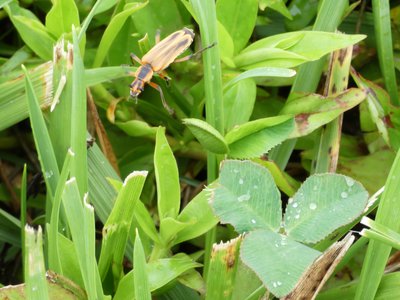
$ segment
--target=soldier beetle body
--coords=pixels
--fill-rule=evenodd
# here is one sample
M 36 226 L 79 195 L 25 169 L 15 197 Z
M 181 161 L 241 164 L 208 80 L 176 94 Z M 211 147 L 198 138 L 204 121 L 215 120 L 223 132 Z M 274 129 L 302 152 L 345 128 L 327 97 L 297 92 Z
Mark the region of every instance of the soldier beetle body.
M 171 115 L 175 112 L 169 107 L 165 100 L 161 87 L 153 82 L 150 82 L 155 72 L 162 78 L 167 81 L 169 78 L 164 70 L 171 64 L 175 62 L 180 62 L 188 60 L 195 55 L 213 46 L 212 45 L 193 54 L 177 59 L 176 58 L 186 50 L 191 44 L 194 38 L 194 34 L 192 30 L 184 27 L 183 29 L 175 32 L 160 41 L 159 39 L 159 35 L 156 36 L 156 45 L 140 59 L 133 53 L 130 54 L 132 61 L 137 61 L 140 65 L 137 70 L 133 75 L 135 79 L 130 86 L 130 93 L 131 97 L 136 98 L 144 89 L 145 84 L 147 84 L 159 91 L 163 105 Z

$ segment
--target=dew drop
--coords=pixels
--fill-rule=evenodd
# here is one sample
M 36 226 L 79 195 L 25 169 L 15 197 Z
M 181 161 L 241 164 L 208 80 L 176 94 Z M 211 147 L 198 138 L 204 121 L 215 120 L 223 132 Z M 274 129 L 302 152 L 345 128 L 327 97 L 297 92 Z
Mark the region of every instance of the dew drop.
M 239 202 L 248 201 L 250 199 L 250 195 L 249 194 L 246 194 L 242 195 L 237 198 Z
M 352 187 L 353 186 L 355 182 L 352 178 L 346 177 L 345 176 L 346 184 L 350 187 Z
M 277 282 L 274 282 L 272 283 L 274 288 L 278 287 L 277 286 Z
M 294 203 L 293 202 L 293 198 L 289 198 L 288 200 L 288 204 Z
M 52 177 L 54 173 L 52 172 L 54 171 L 49 170 L 51 171 L 46 171 L 45 174 L 45 178 L 47 178 L 47 179 Z
M 296 202 L 294 203 L 293 203 L 292 207 L 293 205 L 293 209 L 294 208 L 298 207 L 298 203 Z
M 277 280 L 277 285 L 280 286 L 282 285 L 282 282 L 278 281 Z
M 295 214 L 295 219 L 299 219 L 300 217 L 300 215 L 298 213 L 296 216 Z
M 348 197 L 348 193 L 346 192 L 342 192 L 341 195 L 342 198 L 347 198 Z
M 253 187 L 254 189 L 258 189 L 258 185 L 254 185 Z
M 244 183 L 243 179 L 239 179 L 239 184 L 243 184 Z
M 253 219 L 250 221 L 254 224 L 256 224 L 256 220 L 254 219 Z
M 317 208 L 317 204 L 315 203 L 311 203 L 310 202 L 309 207 L 311 210 L 315 210 Z
M 313 187 L 313 191 L 315 191 L 319 188 L 316 186 L 315 186 Z

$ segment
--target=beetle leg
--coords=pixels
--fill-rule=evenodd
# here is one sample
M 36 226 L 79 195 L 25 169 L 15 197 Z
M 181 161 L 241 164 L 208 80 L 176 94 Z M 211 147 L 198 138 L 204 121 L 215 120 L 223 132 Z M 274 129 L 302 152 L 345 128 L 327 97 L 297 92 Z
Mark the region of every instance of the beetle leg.
M 166 83 L 169 87 L 170 83 L 171 78 L 170 78 L 165 70 L 161 70 L 163 71 L 158 72 L 159 77 L 166 81 Z
M 159 92 L 161 97 L 162 103 L 164 107 L 168 112 L 170 115 L 174 115 L 175 113 L 175 111 L 167 104 L 163 94 L 163 92 L 160 86 L 152 82 L 147 82 L 147 84 L 151 86 L 151 87 L 155 89 Z
M 201 49 L 194 53 L 178 59 L 174 60 L 173 64 L 174 63 L 186 61 L 206 50 L 215 46 L 217 44 L 215 43 L 212 44 L 206 47 Z
M 160 29 L 157 29 L 156 31 L 155 38 L 155 42 L 157 45 L 160 41 Z
M 137 62 L 140 64 L 141 65 L 142 65 L 142 61 L 138 58 L 140 57 L 137 57 L 134 53 L 130 53 L 130 55 L 133 65 L 135 60 Z

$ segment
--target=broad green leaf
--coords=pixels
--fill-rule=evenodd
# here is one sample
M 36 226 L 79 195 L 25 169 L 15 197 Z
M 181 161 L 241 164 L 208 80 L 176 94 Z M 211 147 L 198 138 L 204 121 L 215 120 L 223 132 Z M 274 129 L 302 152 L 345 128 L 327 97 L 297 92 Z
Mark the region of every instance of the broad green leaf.
M 102 247 L 99 262 L 99 269 L 101 277 L 104 279 L 111 264 L 113 265 L 113 270 L 118 270 L 122 271 L 122 264 L 126 246 L 128 239 L 135 208 L 141 194 L 144 183 L 147 175 L 147 171 L 135 171 L 128 175 L 124 182 L 122 189 L 119 192 L 113 208 L 103 228 L 103 234 Z
M 155 260 L 150 262 L 146 265 L 147 273 L 149 276 L 149 281 L 150 289 L 152 292 L 164 286 L 185 272 L 192 269 L 200 267 L 202 265 L 195 262 L 188 256 L 181 253 L 169 258 Z M 117 290 L 113 299 L 118 300 L 134 299 L 134 292 L 132 283 L 134 275 L 134 271 L 131 271 L 123 277 L 118 286 Z
M 217 46 L 218 46 L 220 50 L 220 54 L 222 62 L 223 62 L 230 67 L 233 68 L 235 67 L 233 60 L 234 50 L 234 46 L 232 38 L 226 28 L 219 22 L 218 23 L 218 37 L 219 41 Z
M 292 20 L 292 16 L 290 13 L 283 0 L 260 0 L 259 5 L 260 9 L 263 10 L 268 7 L 278 12 L 287 18 L 291 20 Z
M 228 0 L 219 0 L 216 4 L 217 17 L 219 22 L 228 30 L 232 38 L 234 45 L 234 52 L 237 53 L 245 47 L 253 31 L 254 27 L 256 23 L 256 19 L 258 10 L 258 0 L 238 0 L 234 1 Z
M 225 92 L 223 97 L 224 103 L 224 113 L 225 129 L 229 131 L 231 129 L 235 126 L 243 124 L 249 120 L 253 110 L 256 97 L 256 84 L 253 79 L 248 78 L 240 81 Z
M 279 144 L 283 141 L 287 139 L 293 130 L 294 124 L 293 117 L 286 115 L 279 116 L 255 120 L 236 127 L 226 134 L 225 139 L 227 142 L 230 150 L 228 156 L 234 158 L 251 158 L 258 157 L 267 152 L 273 147 Z
M 18 6 L 17 2 L 13 2 L 4 7 L 4 8 L 13 24 L 16 28 L 19 34 L 28 47 L 32 49 L 34 53 L 44 60 L 51 60 L 53 56 L 53 46 L 56 42 L 54 38 L 50 35 L 45 26 L 29 11 L 25 9 Z
M 183 229 L 178 233 L 176 238 L 173 244 L 178 244 L 184 241 L 192 239 L 201 235 L 205 233 L 216 225 L 218 221 L 213 212 L 211 206 L 208 202 L 208 195 L 209 191 L 207 189 L 203 189 L 197 196 L 192 199 L 179 215 L 177 218 L 178 221 L 190 224 L 191 225 Z
M 293 178 L 285 172 L 280 169 L 274 161 L 256 158 L 258 159 L 256 159 L 251 160 L 267 168 L 270 172 L 273 177 L 276 184 L 280 190 L 290 197 L 294 195 L 297 190 L 300 186 L 300 183 Z
M 338 265 L 356 238 L 350 233 L 349 233 L 340 241 L 333 244 L 316 259 L 308 269 L 304 272 L 294 288 L 289 294 L 284 297 L 287 299 L 314 299 L 335 270 L 336 270 Z
M 282 216 L 280 193 L 275 184 L 271 175 L 268 170 L 255 163 L 248 161 L 225 160 L 222 166 L 219 179 L 219 183 L 213 191 L 212 198 L 212 205 L 216 214 L 220 219 L 222 223 L 227 223 L 232 224 L 237 232 L 241 233 L 261 228 L 276 231 L 280 228 Z
M 225 91 L 229 88 L 235 84 L 240 81 L 248 78 L 265 77 L 291 77 L 295 75 L 296 71 L 289 69 L 283 68 L 263 67 L 261 68 L 256 68 L 243 72 L 234 78 L 224 85 L 224 91 Z
M 160 221 L 160 233 L 161 239 L 164 245 L 170 245 L 173 241 L 176 236 L 177 232 L 178 233 L 192 224 L 188 223 L 181 222 L 170 217 L 166 217 Z
M 210 262 L 210 265 L 208 270 L 206 287 L 207 291 L 205 299 L 207 300 L 220 299 L 231 299 L 232 294 L 235 286 L 235 279 L 238 267 L 239 259 L 239 251 L 242 240 L 241 236 L 225 243 L 215 244 L 213 246 Z
M 199 119 L 187 118 L 188 119 L 183 119 L 183 123 L 188 127 L 193 134 L 206 150 L 210 151 L 217 154 L 224 154 L 228 152 L 228 147 L 222 135 L 214 128 L 206 122 Z
M 309 243 L 316 243 L 321 240 L 340 227 L 350 223 L 362 214 L 367 204 L 368 198 L 368 193 L 361 184 L 349 177 L 343 175 L 326 173 L 328 174 L 316 174 L 308 178 L 302 185 L 287 205 L 284 218 L 284 227 L 288 237 L 300 242 Z
M 280 34 L 265 38 L 253 43 L 236 56 L 234 60 L 236 65 L 241 68 L 251 69 L 257 67 L 293 67 L 308 61 L 314 61 L 335 50 L 347 47 L 356 43 L 365 38 L 365 35 L 349 35 L 315 31 L 299 31 Z M 319 48 L 314 46 L 319 44 Z
M 67 33 L 72 31 L 72 26 L 78 27 L 80 24 L 79 19 L 79 15 L 77 7 L 74 0 L 52 0 L 53 5 L 52 7 L 46 16 L 46 26 L 47 30 L 57 38 L 61 37 L 62 34 Z
M 134 246 L 133 262 L 134 264 L 134 283 L 135 299 L 140 300 L 151 300 L 151 294 L 149 284 L 148 274 L 146 268 L 146 262 L 145 255 L 138 231 L 136 231 L 136 236 Z
M 137 14 L 132 19 L 134 24 L 137 31 L 140 35 L 142 37 L 147 33 L 151 42 L 153 42 L 156 34 L 156 30 L 161 30 L 161 37 L 164 37 L 175 31 L 182 29 L 187 23 L 185 21 L 178 8 L 178 4 L 173 0 L 152 0 Z
M 100 3 L 97 7 L 95 11 L 95 14 L 99 14 L 109 9 L 115 5 L 118 1 L 119 0 L 103 0 L 98 2 Z
M 341 114 L 357 105 L 366 98 L 366 92 L 360 89 L 352 88 L 339 94 L 327 97 L 315 94 L 308 95 L 304 97 L 297 98 L 286 103 L 280 113 L 283 115 L 291 115 L 295 116 L 295 130 L 290 134 L 290 138 L 305 136 L 321 126 L 333 120 Z
M 123 11 L 114 16 L 109 23 L 101 39 L 100 43 L 96 52 L 96 56 L 92 67 L 100 67 L 108 53 L 110 47 L 118 33 L 121 29 L 125 22 L 132 14 L 146 6 L 149 2 L 140 3 L 132 2 L 134 3 L 129 3 L 125 5 Z
M 156 143 L 154 155 L 154 160 L 156 180 L 157 190 L 157 200 L 159 216 L 161 220 L 166 217 L 170 217 L 174 218 L 178 215 L 180 207 L 180 189 L 178 169 L 173 153 L 169 145 L 165 135 L 165 128 L 159 127 L 156 136 Z
M 391 150 L 382 150 L 371 154 L 352 158 L 350 157 L 339 157 L 338 172 L 351 177 L 362 183 L 365 188 L 372 194 L 379 190 L 383 186 L 385 185 L 392 163 L 393 164 L 395 157 L 395 153 Z
M 134 213 L 134 217 L 137 222 L 138 226 L 146 233 L 146 235 L 156 243 L 160 243 L 160 239 L 154 223 L 154 221 L 144 204 L 140 201 L 138 201 L 135 208 Z
M 266 230 L 256 230 L 248 234 L 242 242 L 241 251 L 241 258 L 247 266 L 249 266 L 259 277 L 267 288 L 277 297 L 281 297 L 289 293 L 296 285 L 301 276 L 313 262 L 321 253 L 320 252 L 292 240 L 284 235 Z
M 116 125 L 127 134 L 130 136 L 138 137 L 147 136 L 155 139 L 157 131 L 157 127 L 152 127 L 147 123 L 143 121 L 137 120 L 128 120 L 130 121 L 122 122 L 116 122 L 115 125 Z

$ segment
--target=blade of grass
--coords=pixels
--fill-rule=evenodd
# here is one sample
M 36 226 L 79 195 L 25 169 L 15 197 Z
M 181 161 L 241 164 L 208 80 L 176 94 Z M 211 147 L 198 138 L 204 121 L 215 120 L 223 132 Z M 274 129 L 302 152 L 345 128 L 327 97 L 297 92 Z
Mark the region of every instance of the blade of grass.
M 315 155 L 312 166 L 315 166 L 315 173 L 335 172 L 336 170 L 338 161 L 341 136 L 341 130 L 343 118 L 343 114 L 319 130 L 319 143 L 316 143 Z M 332 54 L 330 64 L 326 90 L 325 95 L 326 96 L 334 95 L 343 91 L 347 88 L 349 74 L 351 62 L 353 46 L 352 46 L 336 51 Z M 318 136 L 316 140 L 318 141 Z
M 389 246 L 378 241 L 372 240 L 369 245 L 367 251 L 364 261 L 356 294 L 354 299 L 361 300 L 373 299 L 378 289 L 381 279 L 383 275 L 385 266 L 392 248 Z M 400 203 L 398 200 L 398 188 L 400 184 L 400 151 L 398 151 L 396 157 L 389 174 L 385 185 L 385 189 L 381 198 L 376 215 L 375 221 L 380 224 L 385 226 L 399 233 L 400 227 L 400 220 L 398 217 L 398 212 L 400 209 Z
M 115 203 L 112 211 L 103 228 L 103 234 L 104 232 L 99 263 L 99 269 L 101 278 L 104 279 L 111 264 L 116 278 L 122 273 L 124 253 L 128 239 L 135 207 L 142 191 L 147 174 L 147 171 L 134 171 L 126 178 Z
M 375 34 L 377 41 L 377 47 L 379 62 L 386 88 L 390 96 L 392 104 L 397 106 L 400 105 L 395 70 L 393 52 L 392 36 L 391 31 L 390 2 L 389 0 L 373 0 L 372 5 L 374 21 Z
M 140 300 L 151 300 L 151 295 L 149 283 L 148 276 L 146 268 L 146 262 L 144 250 L 140 239 L 138 231 L 136 229 L 136 236 L 134 246 L 134 251 L 133 255 L 134 259 L 134 283 L 135 299 Z
M 95 245 L 94 208 L 87 203 L 87 194 L 84 196 L 83 203 L 79 191 L 78 185 L 75 178 L 71 178 L 66 184 L 64 189 L 62 198 L 64 207 L 66 212 L 67 218 L 79 263 L 85 288 L 89 299 L 103 299 L 103 295 L 100 277 L 96 262 Z
M 43 245 L 42 236 L 42 231 L 40 226 L 36 232 L 32 227 L 26 226 L 25 229 L 26 240 L 25 251 L 25 260 L 24 274 L 26 286 L 25 290 L 26 294 L 26 299 L 39 300 L 44 300 L 49 299 L 48 290 L 46 279 L 42 243 Z
M 203 53 L 204 75 L 205 102 L 206 112 L 206 121 L 223 135 L 224 133 L 223 98 L 219 47 L 213 47 Z M 214 43 L 218 43 L 218 33 L 215 2 L 214 0 L 191 0 L 190 2 L 199 25 L 202 38 L 202 47 L 204 48 Z M 213 182 L 218 176 L 219 157 L 214 154 L 208 153 L 207 162 L 207 179 L 209 183 Z M 205 261 L 204 274 L 208 274 L 208 267 L 212 246 L 215 240 L 216 231 L 216 227 L 207 234 L 206 238 Z
M 93 67 L 95 68 L 101 66 L 114 40 L 114 39 L 122 28 L 128 18 L 134 13 L 144 7 L 148 4 L 148 2 L 140 3 L 133 2 L 135 3 L 127 3 L 124 7 L 123 11 L 114 16 L 109 23 L 101 39 L 100 43 L 96 52 L 96 56 L 94 60 Z
M 64 163 L 56 189 L 52 208 L 50 222 L 51 223 L 47 225 L 51 227 L 50 228 L 48 239 L 48 260 L 49 268 L 55 272 L 62 275 L 63 273 L 60 260 L 58 239 L 59 231 L 59 215 L 61 207 L 62 197 L 66 181 L 67 181 L 70 170 L 70 165 L 74 154 L 70 149 L 67 153 Z
M 22 225 L 21 228 L 21 244 L 25 246 L 25 225 L 27 222 L 27 213 L 26 215 L 27 209 L 27 166 L 25 163 L 24 166 L 21 182 L 20 203 L 21 203 L 20 214 L 20 221 Z M 25 262 L 25 260 L 24 262 L 25 256 L 25 247 L 22 247 L 22 252 L 23 266 Z
M 52 197 L 56 189 L 57 183 L 59 179 L 59 171 L 56 159 L 51 142 L 50 138 L 39 104 L 28 73 L 25 67 L 21 66 L 25 74 L 25 81 L 31 125 L 36 147 L 41 165 L 41 167 L 48 191 L 48 195 Z
M 72 80 L 71 107 L 72 116 L 71 117 L 71 147 L 76 155 L 71 165 L 71 176 L 76 177 L 77 182 L 81 196 L 82 196 L 87 192 L 88 184 L 87 153 L 86 139 L 87 125 L 87 113 L 86 88 L 84 78 L 84 68 L 82 59 L 75 30 L 73 28 L 73 48 L 72 52 L 73 56 L 69 58 L 73 60 L 69 61 L 72 66 L 72 72 L 70 80 Z
M 213 251 L 210 262 L 209 273 L 207 276 L 207 289 L 206 300 L 215 299 L 231 299 L 232 294 L 235 286 L 235 280 L 239 257 L 239 250 L 242 238 L 240 237 L 223 244 L 214 244 Z
M 28 102 L 26 100 L 25 79 L 25 75 L 18 76 L 0 84 L 0 107 L 0 130 L 7 128 L 17 123 L 26 118 L 29 114 Z M 52 62 L 48 62 L 29 70 L 29 74 L 33 89 L 39 101 L 39 105 L 43 108 L 49 106 L 51 102 L 52 90 L 51 80 L 53 72 Z

